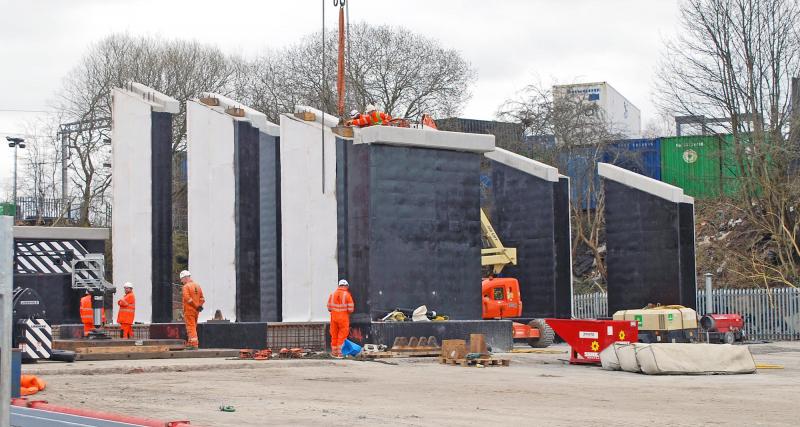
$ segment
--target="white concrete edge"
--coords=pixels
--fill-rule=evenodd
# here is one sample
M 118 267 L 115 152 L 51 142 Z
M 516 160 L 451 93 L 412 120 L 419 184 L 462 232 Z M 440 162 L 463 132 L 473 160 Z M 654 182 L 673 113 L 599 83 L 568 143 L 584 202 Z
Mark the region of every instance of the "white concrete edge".
M 128 81 L 122 88 L 118 88 L 119 90 L 139 97 L 153 106 L 154 111 L 159 112 L 165 112 L 173 114 L 179 113 L 180 109 L 180 102 L 176 99 L 169 96 L 149 87 L 133 81 Z
M 555 182 L 559 182 L 559 174 L 557 168 L 551 166 L 520 155 L 501 148 L 494 148 L 496 150 L 483 154 L 488 158 L 513 168 L 548 181 Z
M 495 151 L 495 136 L 488 134 L 478 134 L 406 128 L 387 126 L 370 126 L 370 127 L 354 129 L 354 144 L 377 144 L 453 150 L 458 151 L 485 153 Z
M 219 94 L 210 92 L 203 92 L 200 97 L 207 98 L 215 98 L 219 100 L 219 107 L 214 107 L 208 106 L 206 107 L 222 110 L 223 112 L 227 108 L 240 108 L 244 110 L 245 114 L 245 119 L 251 123 L 255 127 L 263 132 L 273 136 L 279 136 L 280 127 L 278 125 L 268 121 L 266 115 L 263 113 L 231 99 Z M 230 116 L 240 121 L 243 118 Z
M 326 126 L 331 127 L 336 127 L 339 123 L 339 119 L 336 117 L 309 106 L 297 105 L 295 108 L 295 113 L 304 112 L 311 112 L 315 114 L 317 123 L 322 123 Z
M 682 203 L 694 204 L 694 199 L 693 197 L 684 195 L 683 198 Z
M 670 201 L 674 203 L 686 203 L 686 199 L 681 188 L 665 183 L 607 163 L 598 162 L 598 173 L 602 177 L 645 192 Z
M 88 227 L 58 227 L 36 226 L 13 226 L 13 234 L 15 239 L 33 239 L 72 240 L 106 240 L 110 239 L 110 228 Z

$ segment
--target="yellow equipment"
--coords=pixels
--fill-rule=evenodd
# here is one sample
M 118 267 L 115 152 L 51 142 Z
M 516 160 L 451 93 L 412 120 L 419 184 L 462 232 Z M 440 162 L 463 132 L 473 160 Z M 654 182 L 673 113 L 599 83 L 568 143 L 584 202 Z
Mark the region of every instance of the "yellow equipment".
M 669 305 L 665 306 L 655 306 L 642 309 L 626 310 L 617 311 L 613 316 L 613 320 L 636 321 L 639 329 L 639 341 L 644 342 L 689 342 L 697 340 L 698 317 L 695 310 L 678 305 Z
M 517 265 L 517 255 L 516 248 L 510 248 L 504 247 L 500 239 L 495 231 L 483 209 L 481 209 L 481 230 L 484 237 L 490 247 L 481 250 L 481 261 L 482 267 L 491 267 L 494 275 L 499 274 L 507 264 Z

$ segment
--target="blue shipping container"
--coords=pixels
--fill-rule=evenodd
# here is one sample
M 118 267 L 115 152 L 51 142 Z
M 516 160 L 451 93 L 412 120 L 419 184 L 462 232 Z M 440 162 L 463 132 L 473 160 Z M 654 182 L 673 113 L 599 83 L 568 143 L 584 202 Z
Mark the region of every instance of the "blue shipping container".
M 603 162 L 610 163 L 620 167 L 657 180 L 661 181 L 661 141 L 658 137 L 654 139 L 627 139 L 614 142 L 608 145 L 602 157 Z
M 570 198 L 572 204 L 579 203 L 582 209 L 596 209 L 597 194 L 602 191 L 601 185 L 597 171 L 597 160 L 602 157 L 603 153 L 598 153 L 598 148 L 594 146 L 586 146 L 584 147 L 574 147 L 568 152 L 561 152 L 558 156 L 558 168 L 561 173 L 570 177 Z

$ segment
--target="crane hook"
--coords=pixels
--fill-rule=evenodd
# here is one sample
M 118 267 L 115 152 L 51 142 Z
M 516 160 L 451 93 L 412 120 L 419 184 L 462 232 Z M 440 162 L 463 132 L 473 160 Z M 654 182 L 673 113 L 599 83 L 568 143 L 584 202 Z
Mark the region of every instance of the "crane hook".
M 333 0 L 333 2 L 334 6 L 338 6 L 343 7 L 345 6 L 345 0 Z

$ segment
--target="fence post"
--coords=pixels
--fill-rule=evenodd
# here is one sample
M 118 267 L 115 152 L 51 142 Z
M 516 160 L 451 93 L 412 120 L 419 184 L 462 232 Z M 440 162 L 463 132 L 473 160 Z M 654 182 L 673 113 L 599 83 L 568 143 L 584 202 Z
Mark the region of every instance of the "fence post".
M 713 302 L 711 298 L 712 290 L 712 273 L 705 273 L 705 283 L 706 305 L 705 303 L 706 311 L 706 315 L 714 313 Z

